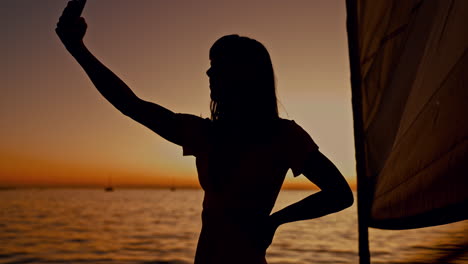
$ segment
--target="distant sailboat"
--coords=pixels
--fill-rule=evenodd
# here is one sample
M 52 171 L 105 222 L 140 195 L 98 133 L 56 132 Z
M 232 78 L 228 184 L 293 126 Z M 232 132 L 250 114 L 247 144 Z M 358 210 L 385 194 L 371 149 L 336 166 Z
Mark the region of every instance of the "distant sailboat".
M 468 29 L 467 25 L 468 1 L 464 0 L 437 1 L 425 0 L 392 0 L 384 1 L 362 0 L 347 0 L 348 41 L 350 62 L 358 185 L 358 207 L 361 263 L 369 263 L 368 227 L 387 229 L 411 229 L 450 223 L 468 218 L 468 123 L 466 119 L 468 112 Z
M 171 182 L 170 191 L 172 192 L 176 191 L 175 182 L 174 181 L 174 177 L 175 176 L 171 175 Z
M 114 190 L 114 188 L 112 186 L 112 179 L 110 175 L 108 178 L 108 183 L 107 188 L 106 186 L 104 190 L 107 192 L 113 192 Z

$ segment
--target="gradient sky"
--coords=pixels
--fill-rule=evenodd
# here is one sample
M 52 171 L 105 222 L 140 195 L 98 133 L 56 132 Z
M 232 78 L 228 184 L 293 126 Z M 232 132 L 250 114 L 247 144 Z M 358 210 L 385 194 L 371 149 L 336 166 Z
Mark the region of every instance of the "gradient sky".
M 175 112 L 188 113 L 209 117 L 209 96 L 208 79 L 205 73 L 209 66 L 208 51 L 214 41 L 224 35 L 234 33 L 251 37 L 263 43 L 270 52 L 276 75 L 281 117 L 295 121 L 308 131 L 323 153 L 329 157 L 350 181 L 354 181 L 355 169 L 351 103 L 345 19 L 345 4 L 343 0 L 325 0 L 271 1 L 249 0 L 224 1 L 214 0 L 187 1 L 169 0 L 89 0 L 83 15 L 88 23 L 88 31 L 85 41 L 90 50 L 105 64 L 124 80 L 139 97 L 162 105 Z M 161 185 L 172 184 L 197 185 L 194 157 L 182 157 L 182 148 L 172 144 L 118 112 L 98 93 L 80 67 L 61 45 L 53 30 L 67 0 L 3 0 L 0 11 L 2 59 L 0 63 L 1 84 L 0 115 L 2 126 L 0 133 L 0 185 L 105 185 L 110 175 L 116 185 Z M 293 179 L 289 174 L 286 183 L 291 185 L 304 183 L 304 177 Z

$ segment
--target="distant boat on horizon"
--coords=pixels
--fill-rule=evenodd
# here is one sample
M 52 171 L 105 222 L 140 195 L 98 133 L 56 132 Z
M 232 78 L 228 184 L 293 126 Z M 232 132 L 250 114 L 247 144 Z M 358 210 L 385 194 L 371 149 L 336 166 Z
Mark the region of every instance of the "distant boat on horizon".
M 108 178 L 108 183 L 107 188 L 106 186 L 104 190 L 107 192 L 113 192 L 114 190 L 114 188 L 112 186 L 112 180 L 110 175 Z

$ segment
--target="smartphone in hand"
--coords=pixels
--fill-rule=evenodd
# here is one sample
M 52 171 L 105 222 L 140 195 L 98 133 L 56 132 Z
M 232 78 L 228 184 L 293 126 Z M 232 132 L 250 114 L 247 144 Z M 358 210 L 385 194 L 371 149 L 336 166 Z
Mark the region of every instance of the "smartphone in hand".
M 61 16 L 59 20 L 59 23 L 67 23 L 75 21 L 80 17 L 81 17 L 84 7 L 86 3 L 86 0 L 73 0 L 69 1 Z

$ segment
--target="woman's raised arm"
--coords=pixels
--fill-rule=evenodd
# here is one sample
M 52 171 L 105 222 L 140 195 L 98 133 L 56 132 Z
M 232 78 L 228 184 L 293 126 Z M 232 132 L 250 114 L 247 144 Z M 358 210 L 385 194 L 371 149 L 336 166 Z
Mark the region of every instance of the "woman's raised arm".
M 144 101 L 137 97 L 127 85 L 123 81 L 104 65 L 88 50 L 83 41 L 84 36 L 88 27 L 81 13 L 87 0 L 71 0 L 64 10 L 57 24 L 56 32 L 62 42 L 66 48 L 82 67 L 85 71 L 99 92 L 115 107 L 124 114 L 139 122 L 157 133 L 166 139 L 175 143 L 178 140 L 172 136 L 175 124 L 175 114 L 169 110 L 156 104 Z

